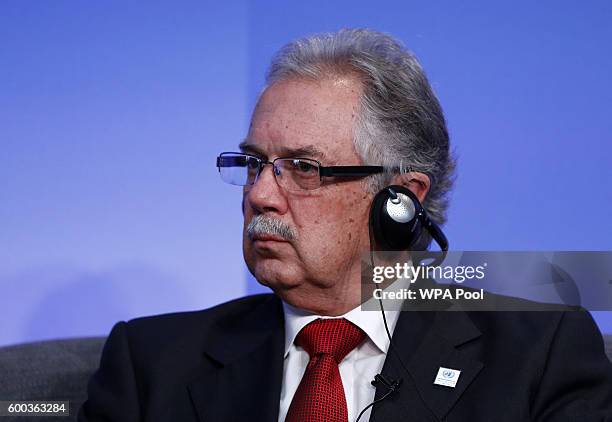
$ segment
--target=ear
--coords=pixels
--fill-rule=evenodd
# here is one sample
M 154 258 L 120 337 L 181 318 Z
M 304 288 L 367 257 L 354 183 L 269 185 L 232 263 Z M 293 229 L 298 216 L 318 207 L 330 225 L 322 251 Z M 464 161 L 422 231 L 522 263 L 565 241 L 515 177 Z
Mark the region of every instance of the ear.
M 404 186 L 413 192 L 421 203 L 423 203 L 426 197 L 431 185 L 430 178 L 426 174 L 418 172 L 410 172 L 406 173 L 398 174 L 392 178 L 391 183 L 392 184 Z

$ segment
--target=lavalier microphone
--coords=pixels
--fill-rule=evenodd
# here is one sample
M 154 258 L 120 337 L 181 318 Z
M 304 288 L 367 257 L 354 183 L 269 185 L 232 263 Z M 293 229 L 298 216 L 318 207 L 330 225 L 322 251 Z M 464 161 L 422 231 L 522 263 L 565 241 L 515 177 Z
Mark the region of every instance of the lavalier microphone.
M 383 387 L 387 389 L 387 390 L 380 398 L 373 401 L 360 412 L 355 422 L 359 422 L 360 418 L 368 409 L 376 404 L 381 402 L 394 393 L 398 392 L 402 382 L 401 378 L 397 380 L 392 380 L 387 378 L 381 374 L 377 374 L 371 382 L 372 385 L 376 387 Z

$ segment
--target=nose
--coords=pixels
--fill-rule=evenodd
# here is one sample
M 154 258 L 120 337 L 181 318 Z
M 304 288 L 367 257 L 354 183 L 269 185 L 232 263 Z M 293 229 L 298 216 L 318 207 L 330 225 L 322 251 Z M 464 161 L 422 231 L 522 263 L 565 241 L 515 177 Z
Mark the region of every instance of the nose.
M 249 186 L 245 186 L 245 202 L 258 213 L 274 212 L 282 215 L 287 211 L 288 205 L 286 196 L 284 191 L 277 183 L 274 173 L 275 170 L 273 165 L 265 165 L 254 184 Z

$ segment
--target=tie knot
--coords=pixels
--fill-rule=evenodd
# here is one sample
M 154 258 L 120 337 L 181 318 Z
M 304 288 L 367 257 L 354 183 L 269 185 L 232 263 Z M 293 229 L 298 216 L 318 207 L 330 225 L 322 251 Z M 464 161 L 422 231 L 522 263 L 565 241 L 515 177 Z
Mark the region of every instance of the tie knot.
M 332 355 L 337 363 L 341 362 L 347 354 L 362 342 L 365 338 L 365 333 L 358 327 L 344 318 L 340 319 L 318 319 L 310 323 L 303 328 L 296 337 L 295 343 L 306 351 L 312 359 L 313 355 L 326 354 Z

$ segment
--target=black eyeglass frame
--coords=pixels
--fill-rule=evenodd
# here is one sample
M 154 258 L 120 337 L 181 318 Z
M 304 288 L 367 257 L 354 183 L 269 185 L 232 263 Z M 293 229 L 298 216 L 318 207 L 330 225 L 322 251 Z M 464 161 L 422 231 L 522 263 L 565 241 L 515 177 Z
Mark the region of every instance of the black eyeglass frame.
M 265 165 L 270 164 L 275 168 L 274 163 L 278 160 L 286 160 L 290 159 L 295 160 L 305 160 L 317 163 L 318 167 L 320 180 L 324 177 L 363 177 L 384 172 L 385 168 L 382 166 L 361 165 L 355 166 L 324 166 L 317 160 L 305 157 L 278 157 L 271 161 L 249 154 L 240 152 L 222 152 L 217 158 L 217 166 L 220 173 L 222 167 L 230 167 L 228 166 L 223 166 L 222 161 L 225 154 L 231 154 L 251 157 L 257 160 L 259 164 L 257 175 L 261 174 Z

